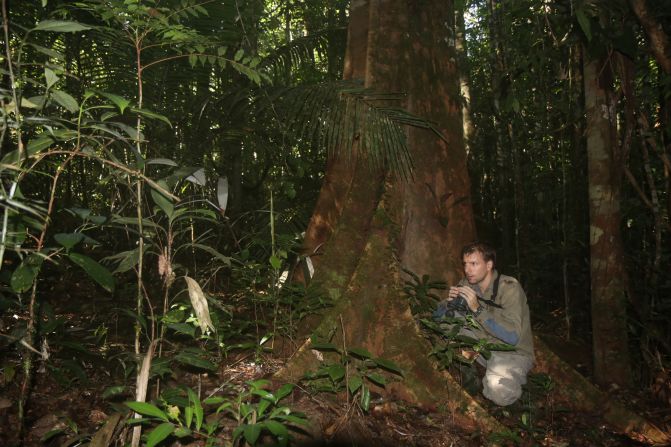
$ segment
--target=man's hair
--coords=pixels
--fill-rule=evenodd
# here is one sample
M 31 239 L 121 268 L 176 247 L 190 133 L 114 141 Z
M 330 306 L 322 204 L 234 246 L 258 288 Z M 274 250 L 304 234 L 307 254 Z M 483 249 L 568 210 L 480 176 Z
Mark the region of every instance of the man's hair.
M 492 261 L 494 268 L 496 265 L 496 252 L 494 248 L 488 244 L 483 242 L 476 241 L 468 244 L 463 247 L 462 252 L 462 258 L 467 255 L 469 255 L 477 252 L 481 253 L 485 262 Z

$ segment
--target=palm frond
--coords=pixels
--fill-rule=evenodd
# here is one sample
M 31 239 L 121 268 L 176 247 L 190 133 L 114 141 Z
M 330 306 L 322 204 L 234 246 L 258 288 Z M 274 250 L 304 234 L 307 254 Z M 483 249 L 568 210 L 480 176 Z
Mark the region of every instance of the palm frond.
M 289 43 L 276 48 L 261 60 L 260 67 L 267 69 L 274 73 L 285 73 L 294 67 L 306 62 L 312 63 L 316 52 L 317 55 L 324 56 L 327 52 L 330 39 L 336 39 L 344 41 L 347 31 L 345 27 L 338 27 L 321 30 L 308 35 L 299 37 L 293 40 Z
M 403 126 L 409 126 L 431 130 L 440 138 L 445 139 L 434 124 L 405 110 L 401 106 L 404 96 L 400 94 L 378 92 L 349 81 L 341 81 L 316 85 L 287 88 L 280 95 L 276 92 L 266 98 L 260 96 L 256 102 L 257 112 L 271 110 L 267 100 L 274 100 L 273 108 L 279 116 L 274 117 L 283 123 L 287 131 L 292 132 L 298 138 L 311 140 L 327 150 L 329 156 L 341 156 L 350 157 L 355 141 L 359 142 L 359 150 L 375 169 L 388 169 L 404 178 L 409 178 L 412 173 L 412 158 L 408 148 Z

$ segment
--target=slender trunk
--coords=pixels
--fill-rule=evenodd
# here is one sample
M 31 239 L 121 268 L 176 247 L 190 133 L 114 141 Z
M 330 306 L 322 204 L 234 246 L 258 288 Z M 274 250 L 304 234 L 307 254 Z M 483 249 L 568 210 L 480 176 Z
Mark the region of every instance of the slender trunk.
M 629 0 L 629 4 L 634 13 L 644 29 L 649 41 L 651 51 L 660 66 L 667 74 L 671 74 L 671 44 L 660 22 L 649 11 L 646 0 Z
M 462 99 L 462 114 L 464 139 L 466 154 L 470 153 L 471 144 L 475 134 L 475 127 L 471 115 L 471 105 L 470 82 L 467 69 L 468 53 L 466 45 L 465 32 L 466 32 L 464 15 L 465 11 L 462 9 L 457 11 L 455 15 L 456 29 L 456 37 L 455 46 L 460 67 L 459 72 L 460 84 L 460 88 Z
M 614 383 L 627 386 L 631 381 L 631 368 L 628 349 L 628 327 L 626 317 L 626 273 L 623 263 L 623 250 L 620 229 L 620 181 L 622 173 L 622 160 L 616 132 L 615 105 L 611 100 L 613 81 L 609 64 L 600 59 L 590 58 L 585 50 L 584 68 L 585 106 L 587 121 L 586 136 L 587 141 L 589 184 L 591 295 L 594 364 L 595 380 L 601 384 Z

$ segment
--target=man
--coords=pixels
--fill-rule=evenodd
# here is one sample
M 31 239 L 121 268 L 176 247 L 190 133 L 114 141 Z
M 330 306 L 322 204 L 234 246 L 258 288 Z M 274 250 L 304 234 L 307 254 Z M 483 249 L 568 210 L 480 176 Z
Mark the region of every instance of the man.
M 470 335 L 480 339 L 485 338 L 489 341 L 498 343 L 502 341 L 516 347 L 516 351 L 493 351 L 489 361 L 479 356 L 477 361 L 487 368 L 483 382 L 483 395 L 498 405 L 505 406 L 512 404 L 520 398 L 522 393 L 521 386 L 526 383 L 526 377 L 534 362 L 533 340 L 530 323 L 529 310 L 525 293 L 516 279 L 498 273 L 495 268 L 496 256 L 495 250 L 485 243 L 476 242 L 462 248 L 462 258 L 465 277 L 456 287 L 450 287 L 448 301 L 452 301 L 461 295 L 467 305 L 467 314 L 472 315 L 479 325 L 478 329 L 463 329 Z

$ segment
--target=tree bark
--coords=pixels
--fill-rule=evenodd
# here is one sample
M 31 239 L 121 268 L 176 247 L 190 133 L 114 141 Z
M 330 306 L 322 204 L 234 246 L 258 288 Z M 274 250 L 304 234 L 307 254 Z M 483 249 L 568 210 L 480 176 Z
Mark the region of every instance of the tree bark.
M 671 74 L 671 44 L 662 26 L 654 16 L 650 12 L 647 5 L 646 0 L 629 0 L 629 4 L 649 39 L 651 51 L 660 66 L 667 74 Z
M 613 83 L 610 66 L 603 60 L 590 57 L 588 51 L 584 51 L 584 70 L 587 150 L 588 156 L 590 235 L 591 307 L 593 340 L 594 372 L 596 382 L 602 384 L 615 383 L 626 386 L 632 381 L 628 348 L 628 331 L 626 317 L 626 273 L 623 263 L 623 251 L 620 227 L 620 182 L 623 167 L 616 131 L 615 105 L 609 97 Z
M 414 179 L 406 182 L 390 174 L 371 170 L 361 150 L 353 161 L 332 160 L 327 167 L 326 178 L 306 236 L 306 252 L 311 252 L 328 240 L 313 279 L 336 302 L 312 333 L 324 339 L 336 329 L 337 345 L 366 348 L 375 355 L 392 360 L 406 371 L 405 380 L 388 386 L 390 392 L 411 402 L 428 405 L 446 401 L 464 419 L 463 423 L 487 431 L 496 430 L 499 425 L 448 376 L 438 371 L 428 358 L 431 347 L 420 333 L 402 293 L 402 268 L 454 282 L 460 277 L 460 248 L 475 237 L 474 221 L 471 209 L 459 96 L 459 81 L 454 52 L 445 23 L 452 23 L 453 9 L 449 1 L 433 0 L 421 7 L 399 0 L 353 1 L 344 77 L 364 77 L 365 85 L 379 91 L 408 93 L 403 107 L 439 125 L 444 141 L 426 131 L 416 129 L 408 131 L 408 143 L 413 155 Z M 294 380 L 318 364 L 307 342 L 279 375 Z M 465 408 L 468 417 L 463 417 L 456 408 Z

